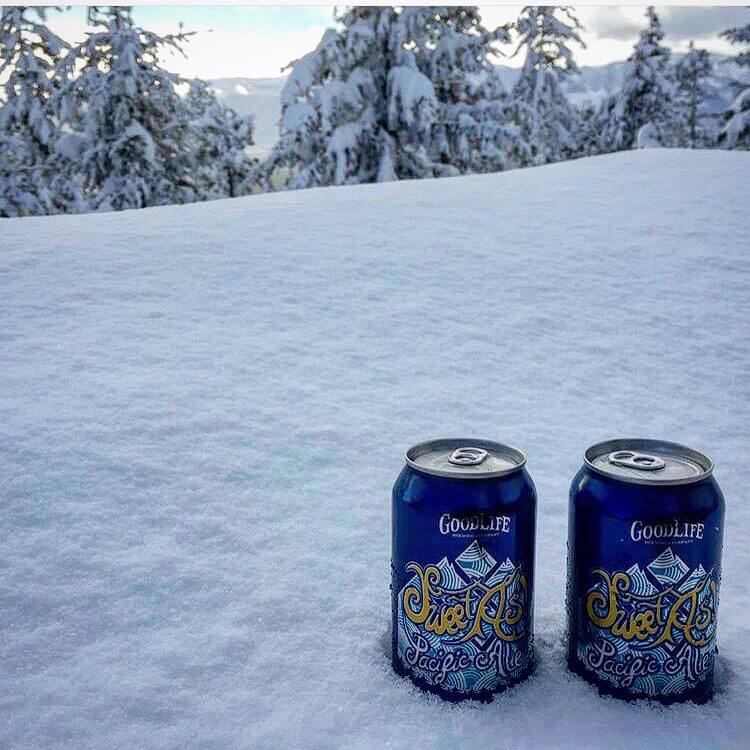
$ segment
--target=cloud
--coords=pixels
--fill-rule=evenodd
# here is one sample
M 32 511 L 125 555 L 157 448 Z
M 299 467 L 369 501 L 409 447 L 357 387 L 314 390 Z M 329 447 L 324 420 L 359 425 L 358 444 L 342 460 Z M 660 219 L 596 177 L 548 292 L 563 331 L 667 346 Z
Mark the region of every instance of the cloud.
M 665 44 L 678 52 L 686 51 L 690 40 L 694 40 L 697 46 L 713 52 L 732 55 L 738 52 L 719 36 L 720 32 L 731 27 L 746 24 L 750 19 L 750 12 L 744 7 L 711 6 L 693 7 L 657 6 L 656 10 L 661 20 L 665 33 Z M 588 46 L 587 50 L 576 52 L 576 58 L 580 65 L 594 65 L 627 58 L 646 23 L 644 15 L 646 6 L 593 7 L 583 6 L 578 9 L 579 16 L 586 29 L 585 39 Z
M 695 38 L 706 38 L 718 34 L 726 29 L 747 24 L 750 20 L 750 11 L 744 7 L 717 6 L 713 7 L 679 7 L 669 6 L 656 9 L 662 19 L 665 32 L 668 38 L 674 41 L 685 41 Z
M 711 6 L 657 6 L 656 10 L 662 22 L 668 43 L 681 42 L 691 39 L 708 39 L 731 27 L 746 24 L 750 19 L 750 13 L 745 7 Z M 618 7 L 581 7 L 580 16 L 589 33 L 596 37 L 624 41 L 635 41 L 646 23 L 645 14 L 645 6 L 622 6 Z
M 579 16 L 588 33 L 594 37 L 622 41 L 634 41 L 645 24 L 643 17 L 646 8 L 628 7 L 582 7 L 579 11 Z

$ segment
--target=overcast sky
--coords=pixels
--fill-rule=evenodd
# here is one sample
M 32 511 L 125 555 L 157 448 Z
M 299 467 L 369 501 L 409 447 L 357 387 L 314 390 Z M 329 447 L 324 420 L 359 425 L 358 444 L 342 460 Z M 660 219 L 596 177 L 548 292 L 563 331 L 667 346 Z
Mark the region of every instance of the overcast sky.
M 187 58 L 170 59 L 167 67 L 184 75 L 207 78 L 230 77 L 268 77 L 280 75 L 283 66 L 314 48 L 326 27 L 332 24 L 333 6 L 136 6 L 134 16 L 138 23 L 156 32 L 174 32 L 181 20 L 187 30 L 198 32 L 186 48 Z M 587 48 L 574 51 L 579 65 L 596 65 L 627 58 L 644 23 L 645 6 L 587 6 L 576 9 L 586 29 L 583 35 Z M 729 27 L 747 23 L 750 13 L 744 6 L 693 6 L 689 7 L 657 6 L 667 36 L 666 41 L 673 49 L 684 50 L 689 40 L 712 51 L 731 53 L 732 48 L 717 36 L 719 32 Z M 74 6 L 62 14 L 51 13 L 49 24 L 71 42 L 82 39 L 85 27 L 85 10 L 83 6 Z M 499 25 L 515 18 L 521 6 L 480 6 L 485 25 Z M 523 62 L 520 57 L 500 62 L 516 66 Z

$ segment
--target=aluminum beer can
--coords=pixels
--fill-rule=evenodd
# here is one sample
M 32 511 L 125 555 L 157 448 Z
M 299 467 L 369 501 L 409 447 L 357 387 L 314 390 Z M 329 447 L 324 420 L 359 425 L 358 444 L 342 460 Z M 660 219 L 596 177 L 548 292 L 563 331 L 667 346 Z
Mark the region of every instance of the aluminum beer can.
M 585 452 L 584 465 L 574 478 L 570 491 L 568 539 L 568 576 L 567 595 L 569 668 L 600 688 L 600 692 L 627 699 L 650 698 L 666 703 L 690 700 L 703 703 L 712 696 L 724 517 L 724 498 L 712 474 L 713 462 L 703 453 L 674 443 L 642 439 L 618 439 L 595 444 Z
M 406 452 L 406 464 L 395 483 L 392 495 L 392 663 L 397 674 L 407 676 L 420 687 L 453 701 L 469 698 L 484 700 L 527 677 L 533 669 L 533 596 L 536 502 L 535 488 L 525 468 L 526 458 L 520 450 L 492 441 L 472 439 L 441 439 L 417 444 Z

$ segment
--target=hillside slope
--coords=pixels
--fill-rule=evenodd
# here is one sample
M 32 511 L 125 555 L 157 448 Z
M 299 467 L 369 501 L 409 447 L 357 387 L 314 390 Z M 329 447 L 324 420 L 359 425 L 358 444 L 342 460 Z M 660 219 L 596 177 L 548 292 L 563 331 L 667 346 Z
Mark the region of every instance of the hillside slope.
M 1 273 L 0 464 L 3 492 L 0 670 L 0 746 L 7 748 L 458 748 L 744 747 L 750 729 L 748 624 L 750 388 L 748 378 L 748 153 L 651 150 L 625 153 L 497 175 L 304 191 L 113 214 L 9 220 L 2 223 Z M 562 643 L 567 491 L 586 445 L 621 435 L 656 436 L 692 444 L 712 453 L 728 507 L 719 632 L 719 693 L 711 705 L 665 709 L 601 699 L 593 688 L 565 672 Z M 536 610 L 537 674 L 489 705 L 449 707 L 394 676 L 388 663 L 390 490 L 407 446 L 424 438 L 458 434 L 500 439 L 525 449 L 539 496 Z

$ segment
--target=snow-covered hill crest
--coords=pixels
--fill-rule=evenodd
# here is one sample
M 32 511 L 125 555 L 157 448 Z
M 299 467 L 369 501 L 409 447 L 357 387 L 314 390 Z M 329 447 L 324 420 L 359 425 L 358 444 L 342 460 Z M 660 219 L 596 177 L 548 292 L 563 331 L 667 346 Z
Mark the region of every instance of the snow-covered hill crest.
M 750 395 L 747 376 L 749 153 L 653 149 L 483 176 L 308 190 L 116 213 L 8 219 L 0 240 L 0 444 L 1 508 L 0 746 L 13 750 L 105 748 L 437 748 L 623 748 L 744 749 L 750 732 L 748 623 Z M 620 434 L 674 439 L 709 451 L 728 504 L 718 631 L 718 694 L 710 705 L 662 708 L 607 699 L 565 670 L 563 645 L 567 490 L 587 444 Z M 407 446 L 423 438 L 460 434 L 500 439 L 524 448 L 539 497 L 535 609 L 538 670 L 530 680 L 487 705 L 448 706 L 393 675 L 387 653 L 390 618 L 390 490 Z

